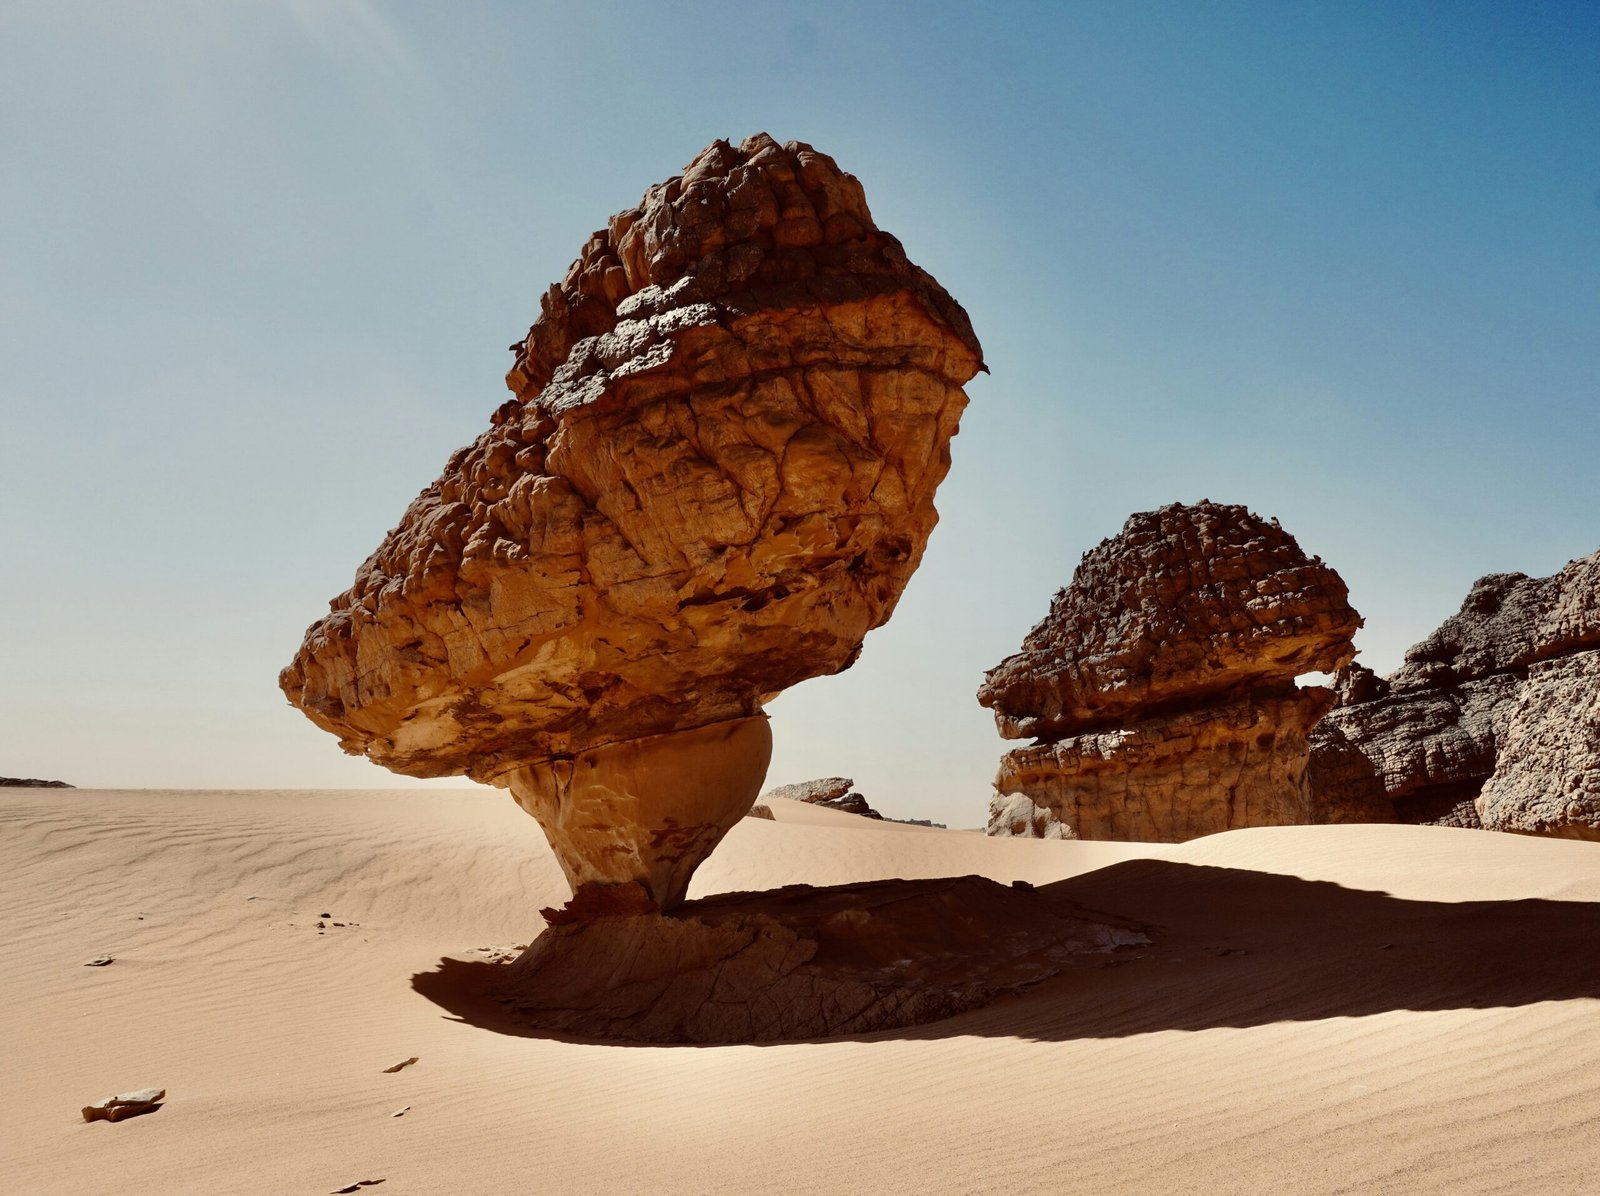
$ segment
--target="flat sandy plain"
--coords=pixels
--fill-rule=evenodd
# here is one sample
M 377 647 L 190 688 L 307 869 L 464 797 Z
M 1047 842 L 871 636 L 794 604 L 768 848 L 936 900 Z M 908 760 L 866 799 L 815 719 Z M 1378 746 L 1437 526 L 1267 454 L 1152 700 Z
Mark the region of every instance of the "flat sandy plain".
M 525 943 L 567 891 L 536 825 L 500 791 L 218 792 L 0 791 L 1 1189 L 8 1193 L 327 1193 L 360 1179 L 385 1179 L 372 1193 L 1193 1193 L 1600 1192 L 1600 845 L 1435 828 L 1388 826 L 1244 830 L 1176 846 L 991 840 L 977 834 L 896 827 L 782 802 L 775 821 L 745 819 L 699 872 L 694 893 L 977 872 L 1005 882 L 1071 880 L 1077 900 L 1160 926 L 1152 947 L 1088 964 L 1026 994 L 940 1024 L 846 1040 L 735 1047 L 623 1047 L 512 1036 L 455 1018 L 412 987 L 447 958 L 482 959 L 474 948 Z M 116 1124 L 83 1122 L 80 1107 L 104 1095 L 152 1085 L 169 1091 L 160 1111 Z

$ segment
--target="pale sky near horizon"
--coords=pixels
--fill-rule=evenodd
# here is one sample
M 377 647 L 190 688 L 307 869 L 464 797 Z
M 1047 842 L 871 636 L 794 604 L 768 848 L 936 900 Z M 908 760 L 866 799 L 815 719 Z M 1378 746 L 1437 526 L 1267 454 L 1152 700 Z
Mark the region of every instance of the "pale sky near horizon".
M 0 438 L 5 447 L 0 772 L 99 787 L 364 787 L 415 784 L 351 757 L 284 702 L 275 680 L 305 631 L 415 495 L 502 402 L 509 352 L 588 234 L 712 140 L 760 131 L 811 142 L 861 179 L 875 217 L 968 308 L 993 373 L 974 381 L 933 541 L 896 614 L 848 673 L 804 683 L 773 704 L 774 784 L 843 772 L 885 813 L 980 825 L 1002 742 L 973 696 L 983 671 L 1016 649 L 1084 552 L 1138 510 L 1209 496 L 1272 516 L 1342 573 L 1363 616 L 1362 659 L 1382 672 L 1459 605 L 1473 577 L 1496 570 L 1545 574 L 1600 545 L 1600 5 L 1551 3 L 385 4 L 367 0 L 89 4 L 0 4 Z

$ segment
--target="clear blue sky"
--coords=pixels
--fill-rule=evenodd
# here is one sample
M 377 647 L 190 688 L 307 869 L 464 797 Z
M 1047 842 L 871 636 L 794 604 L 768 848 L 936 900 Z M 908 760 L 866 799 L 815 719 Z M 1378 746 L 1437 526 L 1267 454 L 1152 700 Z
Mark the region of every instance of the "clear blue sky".
M 812 142 L 861 178 L 876 218 L 969 309 L 994 373 L 975 382 L 933 542 L 897 614 L 849 673 L 800 686 L 774 704 L 775 782 L 845 772 L 886 812 L 977 825 L 1002 743 L 973 695 L 982 671 L 1015 648 L 1084 552 L 1136 510 L 1206 496 L 1271 514 L 1342 573 L 1368 623 L 1357 644 L 1381 672 L 1457 606 L 1472 578 L 1487 571 L 1549 572 L 1600 543 L 1600 5 L 1551 3 L 410 4 L 194 2 L 0 6 L 0 490 L 4 520 L 0 771 L 99 786 L 328 787 L 405 783 L 339 749 L 284 702 L 274 681 L 305 629 L 453 450 L 487 425 L 509 354 L 587 234 L 711 140 L 762 131 Z

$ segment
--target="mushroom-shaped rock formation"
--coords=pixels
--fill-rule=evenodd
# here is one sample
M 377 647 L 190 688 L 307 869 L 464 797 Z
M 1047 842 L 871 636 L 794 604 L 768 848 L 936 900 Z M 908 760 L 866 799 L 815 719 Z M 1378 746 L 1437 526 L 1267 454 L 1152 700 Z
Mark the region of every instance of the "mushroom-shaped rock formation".
M 936 522 L 933 501 L 966 400 L 962 386 L 984 366 L 965 311 L 871 219 L 859 182 L 809 146 L 758 135 L 736 147 L 719 140 L 591 237 L 561 283 L 550 289 L 506 379 L 514 393 L 475 442 L 454 454 L 308 635 L 280 682 L 289 699 L 351 752 L 414 777 L 459 774 L 506 787 L 542 823 L 573 886 L 637 883 L 663 907 L 681 900 L 691 872 L 757 796 L 771 749 L 762 702 L 803 679 L 848 668 L 868 631 L 888 619 Z
M 1475 582 L 1460 611 L 1407 653 L 1404 666 L 1384 679 L 1354 665 L 1335 679 L 1341 702 L 1313 729 L 1309 778 L 1315 802 L 1328 821 L 1418 822 L 1600 839 L 1600 555 L 1598 551 L 1543 579 L 1514 573 L 1489 575 Z
M 1283 528 L 1240 507 L 1203 502 L 1133 515 L 1119 534 L 1086 553 L 1069 587 L 1057 593 L 1047 617 L 1027 636 L 1022 650 L 989 672 L 978 694 L 1006 738 L 1038 737 L 1039 742 L 1002 757 L 988 833 L 1037 837 L 1177 841 L 1230 828 L 1312 821 L 1306 788 L 1307 732 L 1335 699 L 1327 688 L 1295 686 L 1297 675 L 1336 669 L 1353 658 L 1352 636 L 1362 623 L 1339 576 L 1316 557 L 1307 557 Z

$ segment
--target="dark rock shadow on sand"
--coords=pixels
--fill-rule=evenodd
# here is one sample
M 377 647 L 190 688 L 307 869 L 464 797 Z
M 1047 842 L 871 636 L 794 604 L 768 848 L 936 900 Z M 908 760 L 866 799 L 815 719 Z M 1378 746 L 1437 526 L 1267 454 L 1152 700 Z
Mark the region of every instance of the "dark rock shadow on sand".
M 974 1035 L 1057 1041 L 1373 1015 L 1391 1011 L 1502 1007 L 1600 996 L 1600 903 L 1527 900 L 1451 903 L 1416 901 L 1269 873 L 1139 859 L 1036 889 L 1011 889 L 974 877 L 729 894 L 689 905 L 672 918 L 608 919 L 609 929 L 556 927 L 510 966 L 443 959 L 437 969 L 413 976 L 413 987 L 458 1019 L 499 1033 L 576 1040 L 646 1043 L 776 1042 L 831 1037 L 922 1039 Z

